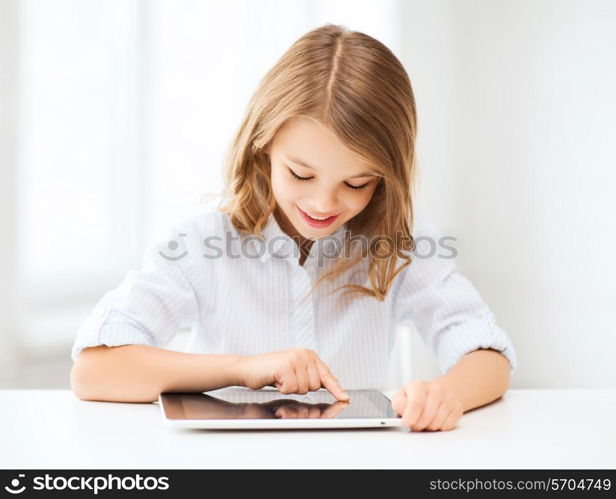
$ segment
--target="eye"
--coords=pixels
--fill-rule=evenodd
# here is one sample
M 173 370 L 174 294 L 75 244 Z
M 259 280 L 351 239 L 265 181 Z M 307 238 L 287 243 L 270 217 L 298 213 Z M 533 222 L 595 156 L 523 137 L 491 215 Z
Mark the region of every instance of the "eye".
M 289 168 L 290 169 L 288 169 L 292 176 L 298 180 L 302 181 L 306 181 L 311 179 L 313 177 L 306 177 L 308 178 L 298 176 L 298 175 Z
M 312 179 L 314 177 L 302 177 L 296 174 L 294 171 L 287 167 L 292 176 L 296 179 L 300 181 L 307 181 Z M 366 188 L 369 184 L 370 182 L 367 183 L 359 186 L 355 186 L 347 183 L 345 181 L 345 185 L 349 188 L 355 190 L 360 190 Z
M 348 184 L 345 183 L 346 186 L 352 189 L 357 190 L 363 189 L 369 185 L 369 181 L 368 183 L 359 186 L 355 186 Z

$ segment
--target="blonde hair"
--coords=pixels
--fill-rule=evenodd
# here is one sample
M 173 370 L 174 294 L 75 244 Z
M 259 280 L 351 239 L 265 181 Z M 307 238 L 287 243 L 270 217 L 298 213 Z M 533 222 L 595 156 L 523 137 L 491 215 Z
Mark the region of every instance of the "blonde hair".
M 375 166 L 383 174 L 368 205 L 347 223 L 350 233 L 369 237 L 371 242 L 351 258 L 338 258 L 333 267 L 316 282 L 311 291 L 325 279 L 334 277 L 353 267 L 363 258 L 369 258 L 368 277 L 372 289 L 354 284 L 346 284 L 339 289 L 384 300 L 397 274 L 412 261 L 409 252 L 414 249 L 415 243 L 411 235 L 413 223 L 413 196 L 415 172 L 415 144 L 417 129 L 415 101 L 409 78 L 402 64 L 384 44 L 363 33 L 349 30 L 343 26 L 327 24 L 307 33 L 297 40 L 264 76 L 249 103 L 246 114 L 228 150 L 225 165 L 225 198 L 229 201 L 219 209 L 229 215 L 231 222 L 240 233 L 259 235 L 276 206 L 270 182 L 270 163 L 267 149 L 279 128 L 291 117 L 308 117 L 318 121 L 330 129 L 348 149 Z M 342 254 L 354 254 L 350 249 L 351 239 L 346 237 Z M 385 249 L 387 257 L 373 257 L 373 253 L 380 255 Z M 397 258 L 405 262 L 396 270 Z M 387 241 L 394 239 L 393 252 Z

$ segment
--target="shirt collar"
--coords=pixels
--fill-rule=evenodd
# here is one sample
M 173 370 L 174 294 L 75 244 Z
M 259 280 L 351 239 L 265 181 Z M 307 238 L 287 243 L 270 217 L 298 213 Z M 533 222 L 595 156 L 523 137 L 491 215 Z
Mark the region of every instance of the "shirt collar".
M 268 220 L 261 233 L 264 241 L 254 241 L 257 246 L 257 252 L 260 256 L 260 260 L 264 262 L 276 255 L 276 258 L 283 259 L 296 256 L 299 260 L 299 248 L 296 242 L 281 229 L 272 211 L 269 216 Z M 347 227 L 347 222 L 341 226 L 332 234 L 315 241 L 311 246 L 308 258 L 312 258 L 324 252 L 328 255 L 332 255 L 335 249 L 340 250 L 344 242 L 345 234 Z

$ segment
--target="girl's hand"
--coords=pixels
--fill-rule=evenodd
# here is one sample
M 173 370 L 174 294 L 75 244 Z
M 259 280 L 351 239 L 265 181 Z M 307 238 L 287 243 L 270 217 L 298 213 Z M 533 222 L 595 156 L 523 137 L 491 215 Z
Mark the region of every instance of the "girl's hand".
M 312 349 L 295 348 L 251 356 L 241 356 L 237 366 L 237 374 L 240 385 L 256 390 L 268 385 L 275 386 L 281 392 L 285 394 L 297 393 L 306 394 L 309 390 L 314 391 L 324 387 L 338 400 L 348 401 L 349 397 L 344 391 L 330 370 Z
M 421 431 L 425 429 L 432 431 L 453 429 L 463 414 L 463 405 L 459 399 L 447 386 L 436 381 L 411 381 L 397 391 L 392 400 L 392 406 L 397 415 L 402 415 L 402 423 L 414 431 Z

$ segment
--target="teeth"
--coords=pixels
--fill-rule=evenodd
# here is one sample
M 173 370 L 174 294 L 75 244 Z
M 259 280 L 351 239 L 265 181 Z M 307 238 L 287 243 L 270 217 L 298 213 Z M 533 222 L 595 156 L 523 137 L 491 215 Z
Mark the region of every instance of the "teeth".
M 319 221 L 323 221 L 333 217 L 334 215 L 331 216 L 321 217 L 311 215 L 300 208 L 300 211 L 310 218 Z

